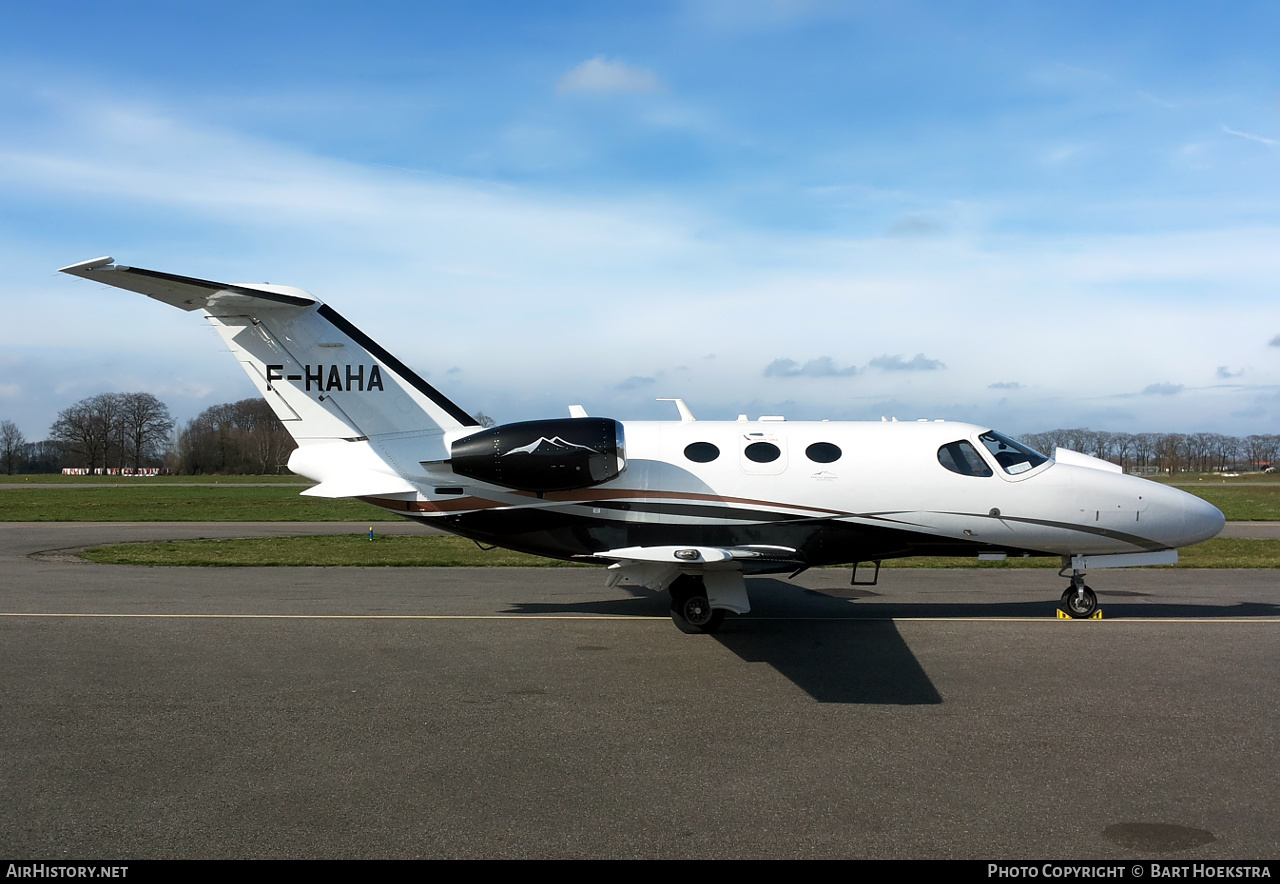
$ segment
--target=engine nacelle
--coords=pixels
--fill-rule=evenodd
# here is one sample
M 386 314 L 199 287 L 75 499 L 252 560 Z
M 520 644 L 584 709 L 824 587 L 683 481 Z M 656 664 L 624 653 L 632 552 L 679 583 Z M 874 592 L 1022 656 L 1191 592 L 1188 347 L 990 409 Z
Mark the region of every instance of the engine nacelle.
M 594 486 L 615 478 L 626 468 L 623 426 L 618 421 L 606 418 L 568 418 L 512 423 L 484 430 L 454 442 L 451 447 L 451 466 L 455 474 L 512 489 L 535 492 L 566 491 Z

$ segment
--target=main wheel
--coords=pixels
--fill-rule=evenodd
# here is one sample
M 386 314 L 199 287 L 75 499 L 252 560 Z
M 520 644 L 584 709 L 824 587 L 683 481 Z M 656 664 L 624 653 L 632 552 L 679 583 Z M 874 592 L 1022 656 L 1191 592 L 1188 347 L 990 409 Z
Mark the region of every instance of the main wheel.
M 1061 601 L 1061 609 L 1073 619 L 1087 619 L 1097 611 L 1098 603 L 1096 595 L 1092 589 L 1087 586 L 1083 586 L 1083 593 L 1077 591 L 1073 584 L 1064 591 Z
M 691 575 L 683 575 L 671 585 L 671 594 L 672 600 L 671 613 L 674 624 L 683 632 L 689 634 L 709 634 L 714 632 L 722 625 L 726 611 L 722 609 L 714 609 L 709 602 L 702 579 Z

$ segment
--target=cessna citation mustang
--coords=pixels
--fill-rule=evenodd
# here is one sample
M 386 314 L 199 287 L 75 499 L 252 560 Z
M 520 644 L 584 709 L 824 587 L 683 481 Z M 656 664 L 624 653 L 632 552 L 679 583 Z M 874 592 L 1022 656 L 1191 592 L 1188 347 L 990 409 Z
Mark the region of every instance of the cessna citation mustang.
M 729 612 L 749 611 L 744 574 L 791 573 L 836 564 L 868 565 L 904 556 L 1059 556 L 1072 581 L 1062 596 L 1062 610 L 1079 619 L 1095 614 L 1098 599 L 1084 581 L 1085 569 L 1176 563 L 1176 548 L 1213 538 L 1225 525 L 1221 511 L 1188 493 L 1125 475 L 1111 463 L 1059 448 L 1052 459 L 986 427 L 952 422 L 786 422 L 780 417 L 724 422 L 697 422 L 681 400 L 675 400 L 681 421 L 624 423 L 570 406 L 568 418 L 511 423 L 487 429 L 326 304 L 300 289 L 275 285 L 226 284 L 119 265 L 108 256 L 63 268 L 65 273 L 140 293 L 187 311 L 203 310 L 298 444 L 288 468 L 318 483 L 303 495 L 361 500 L 470 539 L 542 556 L 608 565 L 608 585 L 627 583 L 670 593 L 673 620 L 685 632 L 713 632 Z

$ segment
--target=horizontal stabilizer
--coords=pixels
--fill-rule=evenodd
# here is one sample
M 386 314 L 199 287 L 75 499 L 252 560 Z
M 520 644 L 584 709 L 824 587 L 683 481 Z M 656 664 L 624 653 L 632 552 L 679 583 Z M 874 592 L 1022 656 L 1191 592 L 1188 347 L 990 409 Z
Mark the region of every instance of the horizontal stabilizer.
M 185 311 L 205 310 L 215 315 L 242 312 L 251 306 L 259 310 L 273 306 L 308 307 L 317 303 L 317 299 L 300 289 L 284 286 L 224 283 L 114 264 L 112 257 L 103 257 L 61 268 L 61 272 L 142 294 Z
M 342 498 L 372 496 L 383 496 L 401 494 L 416 494 L 417 488 L 403 477 L 375 471 L 359 471 L 346 473 L 324 481 L 302 492 L 302 496 L 310 496 L 326 498 Z

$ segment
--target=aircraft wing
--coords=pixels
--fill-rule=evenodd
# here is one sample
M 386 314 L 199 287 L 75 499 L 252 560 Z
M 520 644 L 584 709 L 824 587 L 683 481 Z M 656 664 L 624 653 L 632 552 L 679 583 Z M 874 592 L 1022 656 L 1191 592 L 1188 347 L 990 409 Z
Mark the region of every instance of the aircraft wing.
M 804 557 L 797 549 L 779 546 L 753 545 L 737 547 L 674 546 L 634 547 L 604 551 L 580 558 L 612 561 L 607 573 L 606 585 L 612 587 L 622 584 L 641 585 L 658 591 L 666 587 L 683 571 L 700 571 L 711 605 L 741 614 L 749 613 L 750 605 L 743 572 L 768 573 L 805 568 Z
M 632 547 L 605 551 L 592 554 L 589 558 L 605 559 L 620 563 L 637 562 L 683 565 L 708 565 L 735 561 L 765 565 L 776 564 L 782 566 L 776 570 L 803 565 L 805 557 L 799 551 L 788 547 L 759 545 L 732 547 L 672 546 Z
M 139 293 L 186 311 L 205 310 L 215 315 L 239 312 L 250 306 L 260 309 L 273 306 L 308 307 L 319 302 L 316 298 L 299 289 L 285 286 L 230 284 L 114 264 L 114 258 L 103 257 L 60 268 L 61 272 Z

